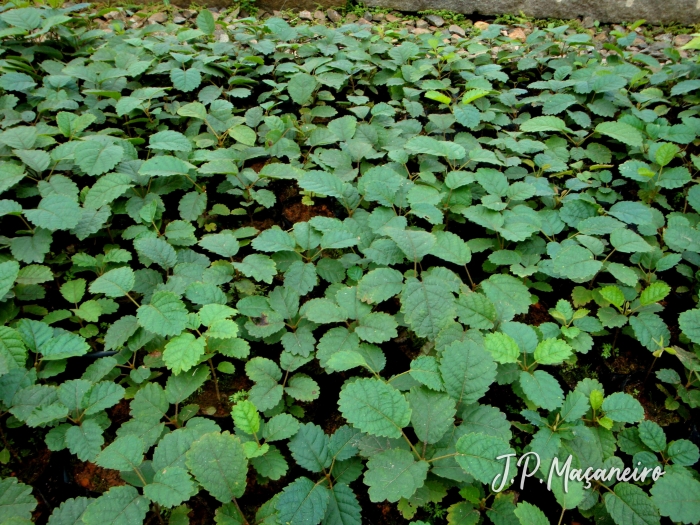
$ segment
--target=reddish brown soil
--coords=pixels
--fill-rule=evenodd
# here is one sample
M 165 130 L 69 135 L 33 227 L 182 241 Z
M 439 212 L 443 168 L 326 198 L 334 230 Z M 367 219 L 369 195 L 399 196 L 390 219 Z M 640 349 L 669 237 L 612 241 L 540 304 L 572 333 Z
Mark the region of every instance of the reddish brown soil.
M 125 482 L 122 480 L 118 471 L 103 468 L 89 462 L 76 462 L 73 472 L 75 482 L 80 486 L 93 492 L 104 492 L 115 486 L 125 485 Z

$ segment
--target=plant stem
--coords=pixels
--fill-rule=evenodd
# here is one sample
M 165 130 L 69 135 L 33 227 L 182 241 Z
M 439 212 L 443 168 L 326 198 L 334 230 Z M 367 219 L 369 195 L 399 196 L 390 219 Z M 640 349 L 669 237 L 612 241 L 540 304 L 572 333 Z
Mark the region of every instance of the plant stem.
M 211 357 L 208 361 L 212 374 L 212 378 L 214 382 L 217 400 L 220 404 L 221 399 L 218 385 L 218 381 L 213 364 Z

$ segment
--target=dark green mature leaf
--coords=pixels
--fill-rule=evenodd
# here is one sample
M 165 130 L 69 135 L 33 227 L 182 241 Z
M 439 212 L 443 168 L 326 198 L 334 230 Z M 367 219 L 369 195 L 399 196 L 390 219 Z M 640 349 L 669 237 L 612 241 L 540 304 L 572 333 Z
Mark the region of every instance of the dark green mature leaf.
M 243 447 L 239 439 L 231 435 L 227 432 L 206 434 L 193 443 L 187 454 L 187 466 L 197 481 L 215 498 L 224 503 L 228 502 L 234 497 L 239 497 L 244 493 L 246 486 L 247 461 Z

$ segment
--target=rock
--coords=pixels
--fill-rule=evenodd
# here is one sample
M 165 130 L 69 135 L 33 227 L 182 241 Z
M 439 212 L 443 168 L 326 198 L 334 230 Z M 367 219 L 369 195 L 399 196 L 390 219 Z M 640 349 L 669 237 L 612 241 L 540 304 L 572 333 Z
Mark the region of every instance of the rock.
M 360 25 L 372 25 L 372 23 L 366 19 L 365 18 L 361 18 L 356 22 Z
M 351 23 L 352 23 L 358 20 L 358 19 L 357 15 L 353 13 L 349 13 L 345 18 L 346 22 Z
M 415 26 L 415 21 L 411 20 L 405 20 L 401 23 L 405 26 Z
M 693 35 L 677 35 L 673 40 L 674 45 L 678 47 L 682 47 L 688 43 L 693 39 Z
M 508 37 L 514 40 L 518 40 L 523 42 L 526 40 L 527 36 L 522 28 L 515 28 L 515 29 L 511 31 L 508 35 Z
M 315 11 L 313 15 L 314 19 L 318 20 L 319 21 L 325 21 L 326 19 L 325 15 L 322 11 L 318 10 L 316 11 Z
M 176 24 L 181 24 L 185 23 L 187 19 L 181 15 L 175 15 L 173 18 L 173 22 Z
M 595 20 L 593 17 L 589 16 L 585 16 L 581 21 L 581 25 L 585 28 L 593 28 L 595 25 Z
M 381 22 L 385 20 L 385 14 L 383 13 L 375 13 L 374 15 L 373 13 L 372 20 L 374 21 Z
M 437 15 L 430 15 L 426 16 L 427 20 L 437 27 L 441 27 L 445 24 L 445 20 L 441 17 Z
M 362 17 L 364 19 L 368 21 L 371 21 L 373 16 L 371 12 L 367 11 L 366 11 Z
M 667 41 L 667 42 L 672 40 L 672 35 L 668 33 L 663 33 L 665 34 L 661 34 L 654 37 L 654 40 L 659 41 Z
M 326 10 L 326 15 L 331 22 L 337 23 L 341 21 L 342 19 L 341 15 L 335 10 L 331 9 Z
M 197 11 L 190 9 L 186 9 L 181 11 L 181 15 L 187 19 L 190 19 L 198 15 Z
M 149 24 L 161 24 L 167 22 L 168 18 L 167 14 L 160 12 L 162 13 L 156 13 L 150 16 L 148 19 Z
M 417 28 L 426 29 L 430 26 L 429 25 L 427 21 L 421 19 L 416 22 L 416 26 Z
M 214 38 L 219 42 L 229 42 L 229 37 L 227 33 L 223 30 L 218 29 L 214 31 Z
M 306 10 L 302 10 L 298 15 L 300 19 L 305 20 L 309 20 L 309 21 L 313 20 L 313 16 L 310 11 Z
M 432 32 L 431 31 L 425 28 L 415 27 L 412 31 L 413 34 L 418 35 L 425 34 L 429 34 Z
M 398 17 L 392 14 L 387 14 L 385 18 L 386 21 L 390 23 L 394 23 L 399 21 L 402 20 Z
M 474 28 L 484 31 L 488 29 L 490 25 L 489 23 L 482 21 L 478 21 L 474 23 Z
M 104 15 L 105 20 L 111 20 L 116 19 L 120 17 L 121 13 L 119 10 L 115 10 L 109 12 Z
M 219 11 L 214 8 L 209 8 L 209 9 L 212 13 L 212 15 L 215 21 L 216 21 L 220 18 L 221 14 Z
M 461 27 L 457 25 L 453 24 L 454 25 L 450 25 L 448 29 L 450 33 L 455 34 L 459 36 L 463 37 L 467 36 L 465 30 Z

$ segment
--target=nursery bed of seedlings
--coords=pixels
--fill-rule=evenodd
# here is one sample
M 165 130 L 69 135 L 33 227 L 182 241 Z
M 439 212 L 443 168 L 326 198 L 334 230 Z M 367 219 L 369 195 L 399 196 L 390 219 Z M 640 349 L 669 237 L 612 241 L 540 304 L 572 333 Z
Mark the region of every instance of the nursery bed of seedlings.
M 142 523 L 252 525 L 452 524 L 534 525 L 573 523 L 644 525 L 700 522 L 698 407 L 700 403 L 699 212 L 700 66 L 670 46 L 660 58 L 631 49 L 638 33 L 615 29 L 602 54 L 590 36 L 553 25 L 534 29 L 524 42 L 507 37 L 497 23 L 460 37 L 357 24 L 292 26 L 282 18 L 244 19 L 218 30 L 211 12 L 203 9 L 192 24 L 170 24 L 102 31 L 84 4 L 58 9 L 0 7 L 0 447 L 0 522 L 16 525 L 137 525 Z M 532 461 L 518 472 L 514 460 L 529 452 Z

